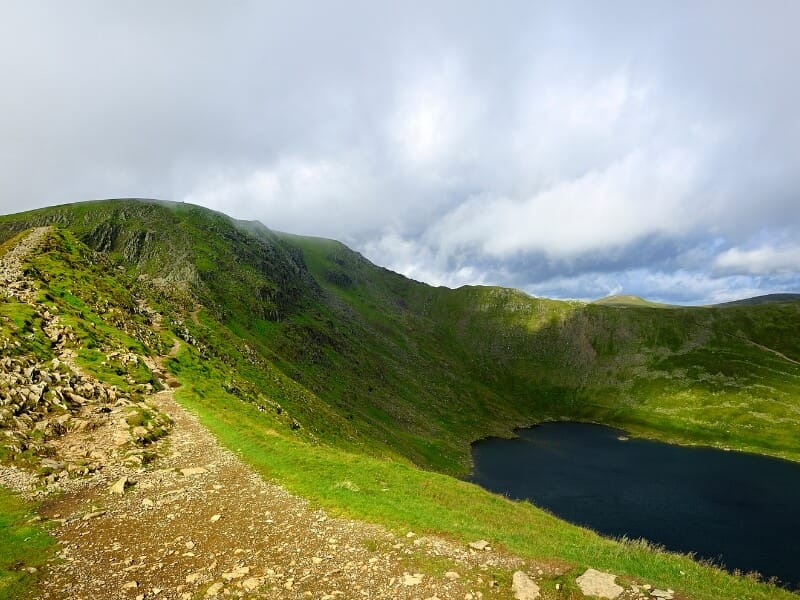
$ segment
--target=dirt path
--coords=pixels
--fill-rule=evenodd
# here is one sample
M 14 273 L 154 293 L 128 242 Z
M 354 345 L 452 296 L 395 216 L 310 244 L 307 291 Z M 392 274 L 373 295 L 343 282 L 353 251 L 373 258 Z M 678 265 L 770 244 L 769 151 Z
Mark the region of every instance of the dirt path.
M 800 361 L 795 360 L 776 350 L 763 345 L 744 337 L 739 337 L 748 343 L 761 349 L 771 353 L 793 364 L 800 366 Z
M 487 588 L 494 570 L 508 570 L 515 562 L 489 551 L 478 552 L 437 539 L 396 536 L 382 528 L 357 521 L 330 518 L 322 511 L 311 510 L 306 502 L 261 479 L 229 451 L 223 449 L 197 419 L 175 403 L 170 392 L 160 392 L 152 402 L 175 419 L 174 431 L 160 445 L 166 455 L 151 467 L 114 473 L 113 477 L 47 502 L 42 511 L 48 519 L 65 519 L 54 532 L 63 547 L 39 597 L 44 598 L 188 598 L 227 595 L 272 598 L 463 598 Z M 120 475 L 135 483 L 121 497 L 108 491 L 108 485 Z M 496 597 L 509 597 L 509 591 L 496 588 Z

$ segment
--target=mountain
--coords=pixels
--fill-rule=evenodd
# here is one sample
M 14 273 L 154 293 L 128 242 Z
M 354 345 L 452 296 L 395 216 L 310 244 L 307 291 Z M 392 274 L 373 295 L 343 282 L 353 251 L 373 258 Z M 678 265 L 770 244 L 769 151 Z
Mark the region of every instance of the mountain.
M 706 444 L 799 460 L 800 303 L 779 303 L 699 308 L 671 307 L 620 297 L 590 304 L 533 298 L 517 290 L 478 286 L 450 289 L 422 284 L 377 266 L 337 241 L 286 234 L 189 204 L 129 199 L 71 204 L 0 217 L 0 255 L 13 251 L 37 227 L 43 244 L 24 260 L 23 271 L 36 295 L 34 305 L 8 294 L 0 304 L 0 330 L 11 358 L 33 365 L 53 360 L 66 350 L 83 373 L 136 399 L 175 382 L 175 397 L 231 448 L 237 450 L 261 473 L 330 508 L 406 530 L 411 527 L 459 536 L 491 537 L 511 552 L 560 560 L 567 572 L 582 565 L 626 570 L 627 577 L 655 577 L 709 599 L 720 584 L 765 599 L 776 592 L 663 553 L 590 536 L 526 505 L 498 499 L 452 478 L 469 473 L 471 441 L 488 436 L 511 436 L 515 427 L 548 420 L 593 421 L 621 427 L 635 434 L 686 444 Z M 40 469 L 43 446 L 29 435 L 0 458 Z M 168 434 L 167 421 L 154 412 L 135 418 L 154 440 Z M 538 539 L 513 533 L 534 524 L 543 531 Z M 67 327 L 54 335 L 43 309 Z M 644 556 L 654 564 L 638 571 L 628 563 Z M 689 584 L 673 574 L 691 571 Z M 570 547 L 567 538 L 584 540 Z
M 646 300 L 638 296 L 632 295 L 612 295 L 594 301 L 593 304 L 596 304 L 610 306 L 645 306 L 655 308 L 662 308 L 672 306 L 667 304 L 658 303 Z
M 715 305 L 720 307 L 729 306 L 753 305 L 775 303 L 800 302 L 800 294 L 792 293 L 776 293 L 774 294 L 770 294 L 732 301 Z

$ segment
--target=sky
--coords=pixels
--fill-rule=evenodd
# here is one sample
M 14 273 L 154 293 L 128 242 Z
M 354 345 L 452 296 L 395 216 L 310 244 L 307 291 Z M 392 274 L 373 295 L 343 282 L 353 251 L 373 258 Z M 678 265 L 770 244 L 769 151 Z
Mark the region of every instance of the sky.
M 159 198 L 200 204 L 241 219 L 256 219 L 275 230 L 339 239 L 380 265 L 433 285 L 509 285 L 542 297 L 592 299 L 612 294 L 634 294 L 666 303 L 705 304 L 773 292 L 800 291 L 800 1 L 778 1 L 520 2 L 238 1 L 0 1 L 0 213 L 10 213 L 67 202 L 110 197 Z

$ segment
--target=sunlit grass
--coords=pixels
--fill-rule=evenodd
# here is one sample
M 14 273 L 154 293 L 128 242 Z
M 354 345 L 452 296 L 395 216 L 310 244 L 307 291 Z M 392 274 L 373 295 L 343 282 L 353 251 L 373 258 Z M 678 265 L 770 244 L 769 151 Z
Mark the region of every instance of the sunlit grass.
M 0 487 L 0 599 L 17 600 L 34 597 L 35 583 L 44 573 L 43 568 L 46 562 L 56 550 L 55 540 L 46 531 L 42 525 L 31 521 L 35 514 L 35 505 L 25 501 L 8 489 Z

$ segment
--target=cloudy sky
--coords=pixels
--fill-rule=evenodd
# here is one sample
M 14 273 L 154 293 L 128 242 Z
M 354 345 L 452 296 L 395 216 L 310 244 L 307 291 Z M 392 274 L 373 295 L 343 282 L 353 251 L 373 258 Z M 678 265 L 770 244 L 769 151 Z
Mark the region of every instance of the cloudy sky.
M 514 286 L 536 295 L 588 299 L 621 292 L 677 303 L 706 303 L 777 291 L 800 291 L 800 1 L 539 2 L 391 2 L 81 1 L 0 0 L 0 213 L 54 204 L 102 197 L 155 197 L 201 204 L 243 219 L 258 219 L 273 229 L 338 238 L 376 262 L 424 282 L 453 286 L 474 283 Z

